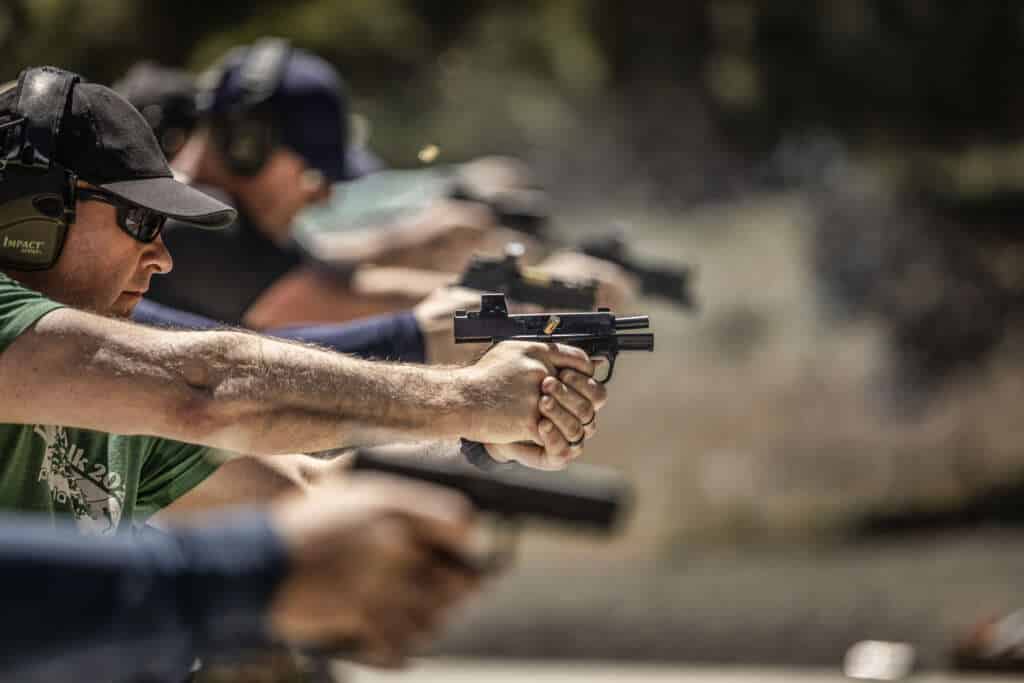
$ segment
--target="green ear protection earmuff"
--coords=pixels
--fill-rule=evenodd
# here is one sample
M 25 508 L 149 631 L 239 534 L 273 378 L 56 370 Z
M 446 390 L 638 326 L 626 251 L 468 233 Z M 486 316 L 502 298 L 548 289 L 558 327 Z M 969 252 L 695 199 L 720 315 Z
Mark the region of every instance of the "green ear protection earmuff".
M 64 244 L 68 227 L 75 220 L 76 176 L 55 161 L 53 157 L 64 114 L 69 105 L 71 89 L 79 80 L 79 76 L 51 67 L 38 67 L 24 70 L 18 78 L 15 110 L 0 120 L 0 267 L 18 270 L 44 270 L 52 267 L 59 257 Z

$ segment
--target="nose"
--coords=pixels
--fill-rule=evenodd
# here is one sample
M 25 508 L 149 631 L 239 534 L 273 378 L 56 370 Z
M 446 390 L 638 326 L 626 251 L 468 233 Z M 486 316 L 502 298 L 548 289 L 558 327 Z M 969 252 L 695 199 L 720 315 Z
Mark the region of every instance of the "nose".
M 143 257 L 143 266 L 151 270 L 156 274 L 165 274 L 170 272 L 173 267 L 173 259 L 163 240 L 163 236 L 161 235 L 152 242 L 146 245 Z

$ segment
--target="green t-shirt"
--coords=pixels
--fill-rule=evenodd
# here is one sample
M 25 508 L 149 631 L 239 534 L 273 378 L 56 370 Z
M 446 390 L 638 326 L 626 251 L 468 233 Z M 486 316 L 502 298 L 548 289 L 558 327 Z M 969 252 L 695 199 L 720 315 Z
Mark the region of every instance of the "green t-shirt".
M 208 456 L 211 449 L 154 437 L 117 435 L 51 425 L 0 424 L 0 508 L 72 516 L 83 534 L 107 534 L 129 529 L 187 492 L 211 474 L 218 467 Z M 60 305 L 0 274 L 0 353 L 40 318 Z

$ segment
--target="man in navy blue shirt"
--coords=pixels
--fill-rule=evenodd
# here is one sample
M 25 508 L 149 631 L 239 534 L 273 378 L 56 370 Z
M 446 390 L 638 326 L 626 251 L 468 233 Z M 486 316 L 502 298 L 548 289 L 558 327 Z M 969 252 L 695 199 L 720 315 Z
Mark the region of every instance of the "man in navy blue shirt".
M 279 502 L 267 511 L 245 510 L 210 518 L 205 525 L 142 535 L 133 539 L 85 538 L 69 527 L 54 529 L 50 520 L 11 516 L 0 519 L 0 599 L 5 617 L 0 628 L 0 681 L 103 681 L 180 680 L 197 654 L 203 659 L 234 658 L 256 649 L 283 644 L 336 653 L 370 665 L 400 666 L 417 642 L 433 632 L 447 611 L 478 586 L 480 575 L 472 566 L 468 542 L 473 529 L 473 515 L 467 500 L 446 489 L 385 477 L 353 475 L 346 481 L 324 486 L 313 495 Z
M 238 211 L 238 219 L 224 231 L 201 235 L 172 220 L 163 231 L 164 240 L 175 259 L 175 269 L 152 283 L 148 297 L 159 303 L 225 323 L 263 329 L 312 320 L 337 322 L 405 308 L 416 302 L 396 291 L 371 299 L 352 276 L 351 268 L 324 263 L 298 245 L 292 238 L 292 222 L 301 210 L 328 198 L 335 183 L 352 179 L 366 171 L 354 161 L 349 142 L 347 92 L 335 69 L 324 60 L 277 39 L 267 39 L 233 51 L 201 78 L 197 100 L 198 125 L 171 163 L 180 175 L 204 190 L 217 192 Z M 327 317 L 305 317 L 326 305 L 334 312 Z
M 362 357 L 432 363 L 473 361 L 478 352 L 453 344 L 450 320 L 453 312 L 476 304 L 463 293 L 437 290 L 429 303 L 406 311 L 423 296 L 418 289 L 414 298 L 391 290 L 373 296 L 300 247 L 290 237 L 291 220 L 299 210 L 325 196 L 331 183 L 360 176 L 377 167 L 357 145 L 349 144 L 347 95 L 339 77 L 327 62 L 271 38 L 226 56 L 220 67 L 205 77 L 206 85 L 200 89 L 184 74 L 141 64 L 116 86 L 140 109 L 159 136 L 176 138 L 165 150 L 176 152 L 187 147 L 175 164 L 205 191 L 241 209 L 239 218 L 222 233 L 199 235 L 181 223 L 169 221 L 162 234 L 175 259 L 175 269 L 151 284 L 149 294 L 132 315 L 136 321 L 163 326 L 197 329 L 245 325 L 280 337 L 310 342 Z M 198 89 L 202 108 L 183 111 L 183 104 L 196 99 Z M 329 322 L 325 326 L 295 325 L 312 321 Z M 360 317 L 351 328 L 337 323 Z M 325 317 L 313 310 L 326 307 L 331 312 Z

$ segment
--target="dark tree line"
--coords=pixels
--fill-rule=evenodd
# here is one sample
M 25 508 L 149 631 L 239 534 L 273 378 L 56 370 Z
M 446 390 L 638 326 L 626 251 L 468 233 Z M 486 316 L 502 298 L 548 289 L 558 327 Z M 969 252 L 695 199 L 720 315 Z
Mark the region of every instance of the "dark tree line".
M 934 144 L 953 144 L 978 138 L 1004 140 L 1019 136 L 1023 95 L 1018 81 L 1024 62 L 1021 46 L 1024 6 L 1008 0 L 972 4 L 953 0 L 777 0 L 757 2 L 746 0 L 602 0 L 569 2 L 578 8 L 573 28 L 593 43 L 608 69 L 604 88 L 614 92 L 641 83 L 687 85 L 699 90 L 724 123 L 754 149 L 770 145 L 783 130 L 820 125 L 854 136 L 896 135 Z M 99 80 L 114 80 L 134 61 L 143 57 L 174 65 L 199 66 L 214 48 L 269 31 L 278 31 L 336 61 L 361 92 L 382 91 L 388 83 L 417 81 L 430 71 L 440 56 L 463 43 L 481 21 L 492 16 L 535 15 L 543 19 L 551 4 L 541 1 L 462 0 L 439 3 L 428 0 L 394 0 L 339 3 L 327 0 L 267 1 L 217 3 L 206 0 L 149 0 L 142 2 L 107 0 L 7 0 L 0 8 L 0 45 L 5 55 L 0 76 L 10 79 L 22 64 L 48 62 L 72 65 Z M 523 61 L 545 77 L 551 65 L 525 55 Z

